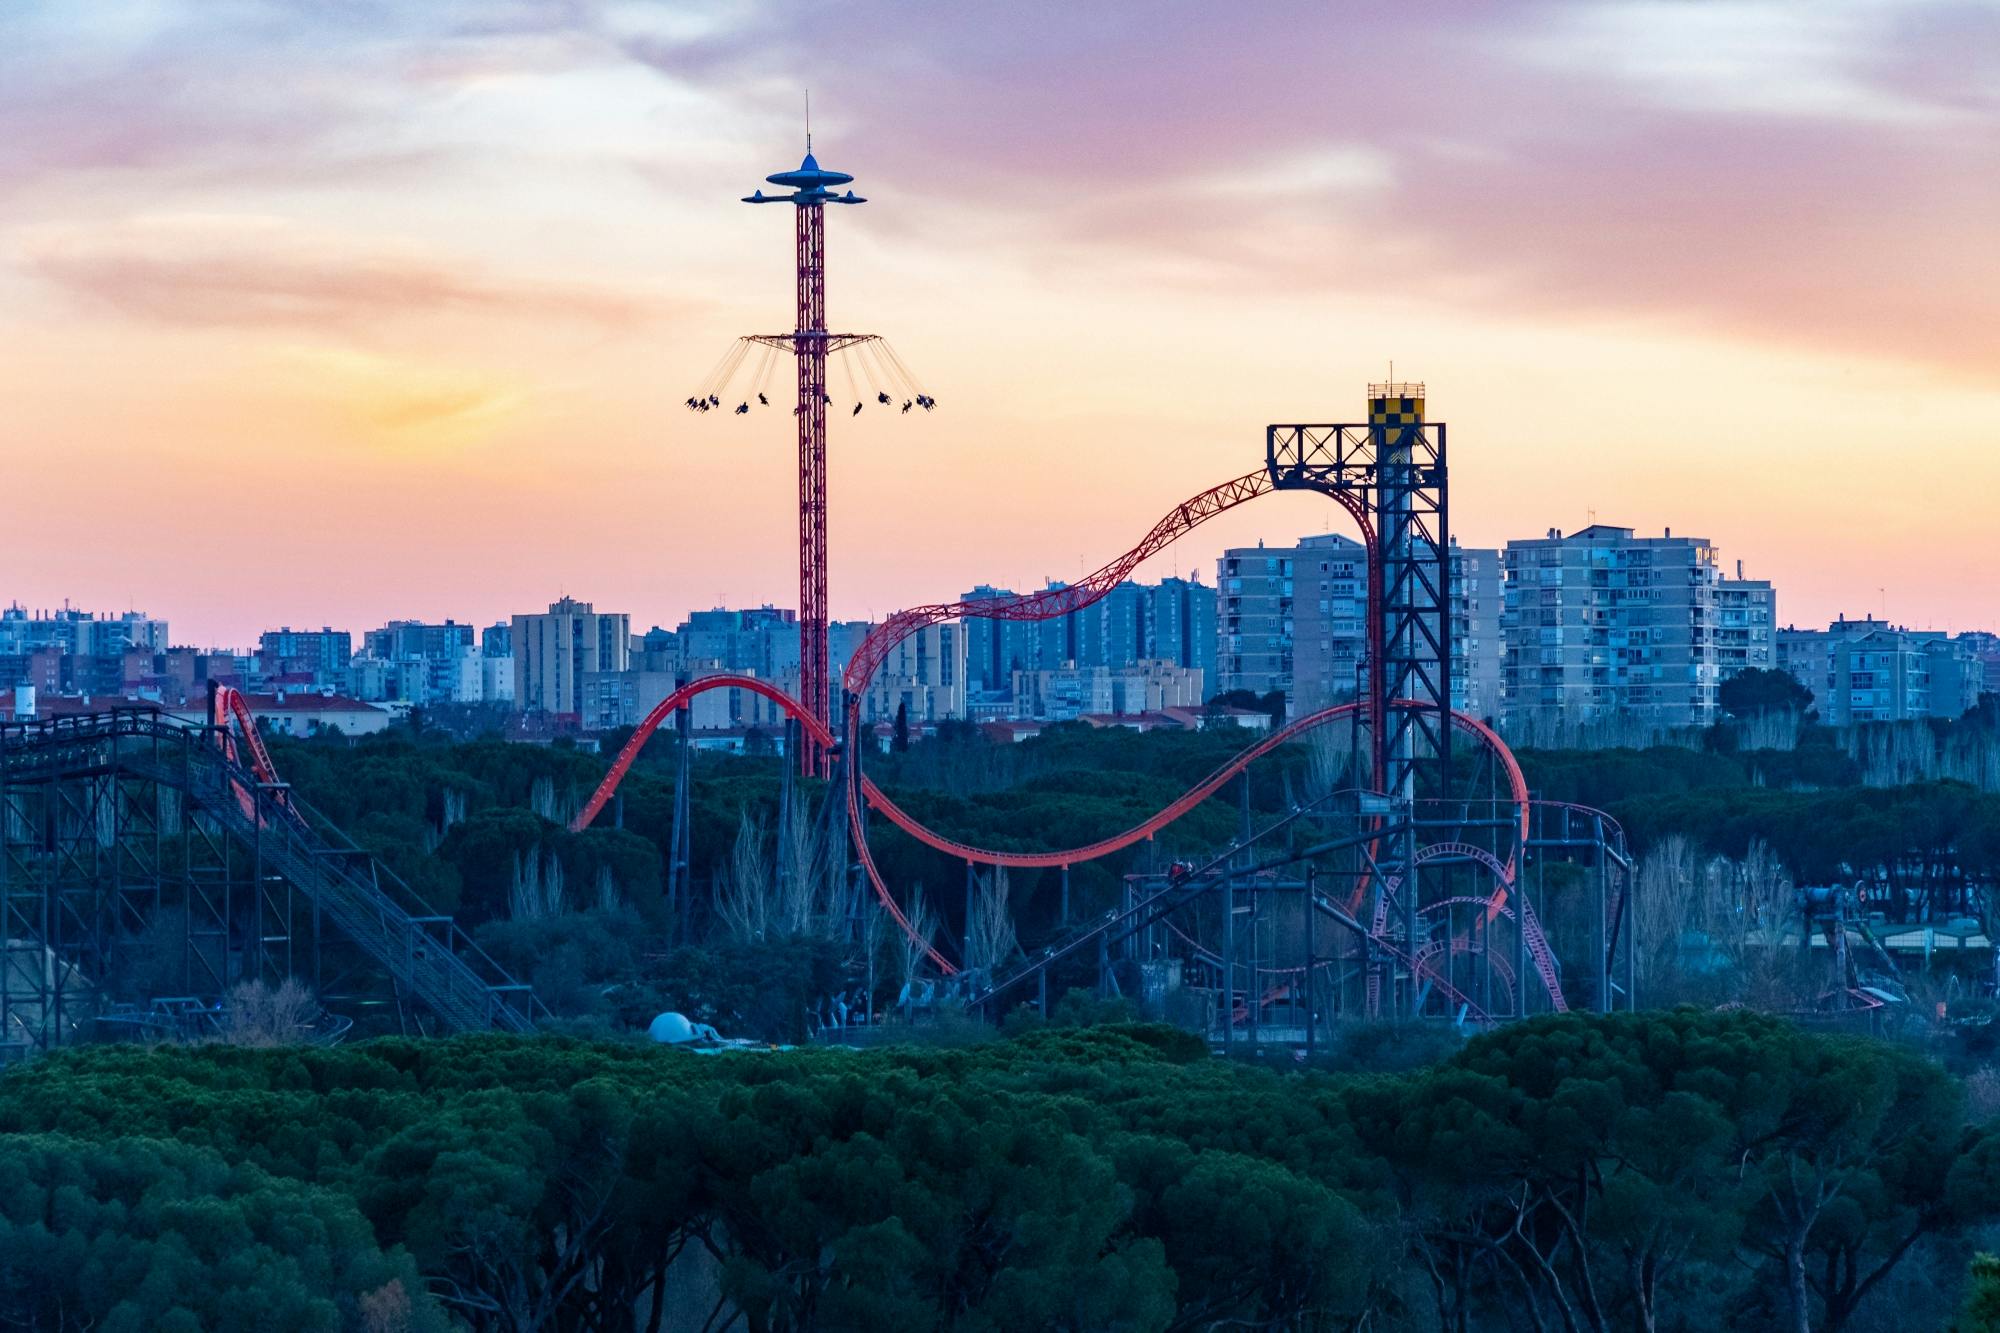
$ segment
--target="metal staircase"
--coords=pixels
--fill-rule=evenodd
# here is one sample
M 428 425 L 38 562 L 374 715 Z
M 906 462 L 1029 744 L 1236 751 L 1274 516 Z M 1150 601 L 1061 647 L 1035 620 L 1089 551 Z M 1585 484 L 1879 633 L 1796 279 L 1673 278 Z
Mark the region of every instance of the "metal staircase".
M 103 858 L 64 855 L 54 835 L 35 830 L 26 794 L 67 783 L 93 792 L 121 782 L 149 784 L 179 792 L 184 816 L 250 859 L 259 885 L 281 878 L 304 899 L 319 936 L 344 938 L 391 979 L 399 996 L 421 1003 L 448 1029 L 529 1031 L 545 1013 L 529 987 L 514 980 L 489 958 L 450 917 L 433 912 L 405 883 L 285 786 L 260 782 L 253 772 L 225 757 L 217 728 L 188 725 L 151 710 L 127 709 L 36 722 L 0 724 L 0 785 L 9 795 L 0 813 L 0 842 L 15 837 L 0 853 L 0 892 L 20 900 L 42 887 L 50 899 L 63 892 L 104 898 L 105 885 L 74 882 L 100 877 Z M 34 932 L 35 912 L 17 909 L 5 912 L 8 938 Z M 61 956 L 68 938 L 85 939 L 91 932 L 80 924 L 66 938 L 42 939 L 42 946 Z M 63 910 L 44 905 L 40 918 L 63 917 Z M 113 845 L 108 859 L 115 876 L 121 851 Z M 57 874 L 71 881 L 61 890 L 51 887 Z M 83 914 L 71 906 L 67 919 L 81 923 Z M 86 826 L 83 838 L 106 836 Z M 96 931 L 100 954 L 106 932 Z

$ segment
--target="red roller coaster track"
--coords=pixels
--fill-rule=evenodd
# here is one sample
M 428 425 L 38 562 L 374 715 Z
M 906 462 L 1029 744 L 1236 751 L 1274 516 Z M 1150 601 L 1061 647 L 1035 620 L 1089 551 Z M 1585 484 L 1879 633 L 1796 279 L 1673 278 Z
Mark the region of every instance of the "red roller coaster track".
M 1153 527 L 1137 545 L 1077 583 L 1019 597 L 970 600 L 916 607 L 893 614 L 866 637 L 848 664 L 844 679 L 851 732 L 857 734 L 861 703 L 874 676 L 898 642 L 926 626 L 967 617 L 1028 621 L 1054 619 L 1092 605 L 1126 579 L 1141 563 L 1208 520 L 1275 488 L 1267 471 L 1257 471 L 1216 486 L 1179 505 Z M 866 838 L 866 809 L 872 806 L 894 825 L 927 846 L 971 863 L 1016 867 L 1062 867 L 1094 860 L 1147 840 L 1191 810 L 1255 760 L 1310 729 L 1354 714 L 1362 705 L 1345 703 L 1298 720 L 1257 741 L 1154 815 L 1125 831 L 1080 847 L 1044 853 L 1016 853 L 976 847 L 942 836 L 911 817 L 865 776 L 855 782 L 849 809 L 856 851 L 877 898 L 907 934 L 916 935 L 877 868 Z M 682 686 L 653 708 L 621 749 L 604 779 L 570 826 L 577 831 L 588 827 L 602 810 L 655 729 L 697 695 L 718 688 L 746 689 L 776 703 L 800 721 L 810 743 L 831 747 L 835 738 L 809 707 L 765 681 L 740 676 L 710 676 Z M 1413 700 L 1383 701 L 1381 687 L 1381 553 L 1369 512 L 1360 497 L 1336 492 L 1332 496 L 1357 521 L 1370 562 L 1370 724 L 1375 738 L 1383 735 L 1382 708 L 1429 706 Z M 1492 730 L 1473 718 L 1452 713 L 1452 722 L 1487 746 L 1501 761 L 1519 817 L 1522 841 L 1528 836 L 1529 806 L 1525 780 L 1511 751 Z M 957 970 L 927 939 L 917 941 L 945 973 Z M 1500 902 L 1513 882 L 1514 861 L 1510 856 L 1501 875 Z M 1553 963 L 1537 948 L 1545 978 L 1556 991 Z M 1379 780 L 1382 752 L 1377 744 L 1374 757 Z
M 280 780 L 270 755 L 257 729 L 255 718 L 243 694 L 232 686 L 216 686 L 211 694 L 209 723 L 218 729 L 217 740 L 227 754 L 233 745 L 240 744 L 249 757 L 249 767 L 262 783 L 277 784 Z M 228 727 L 234 722 L 237 736 L 232 737 Z

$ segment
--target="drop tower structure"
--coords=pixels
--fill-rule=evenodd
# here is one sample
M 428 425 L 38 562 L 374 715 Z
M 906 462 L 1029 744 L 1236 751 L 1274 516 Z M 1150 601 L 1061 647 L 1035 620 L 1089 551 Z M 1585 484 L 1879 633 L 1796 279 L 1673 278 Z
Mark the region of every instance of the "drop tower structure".
M 828 353 L 867 339 L 868 335 L 830 333 L 826 322 L 824 208 L 828 204 L 853 205 L 867 202 L 850 190 L 837 194 L 835 187 L 851 184 L 853 176 L 822 168 L 814 157 L 809 130 L 805 157 L 798 169 L 769 175 L 765 180 L 789 192 L 767 196 L 760 188 L 742 201 L 754 204 L 787 203 L 795 209 L 796 321 L 789 335 L 758 335 L 749 341 L 789 347 L 796 359 L 799 502 L 799 570 L 800 698 L 823 725 L 830 719 L 828 617 L 826 428 L 828 407 L 827 364 Z M 807 735 L 800 733 L 800 772 L 823 777 L 829 758 Z

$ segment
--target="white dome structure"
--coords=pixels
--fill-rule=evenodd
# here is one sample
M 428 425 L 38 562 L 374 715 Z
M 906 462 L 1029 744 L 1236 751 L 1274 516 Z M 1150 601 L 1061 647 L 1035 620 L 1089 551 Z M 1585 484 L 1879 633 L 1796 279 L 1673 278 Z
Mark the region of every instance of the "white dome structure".
M 719 1034 L 710 1025 L 694 1023 L 681 1013 L 669 1011 L 657 1015 L 649 1025 L 649 1036 L 657 1043 L 678 1045 L 701 1040 L 714 1041 L 719 1040 Z

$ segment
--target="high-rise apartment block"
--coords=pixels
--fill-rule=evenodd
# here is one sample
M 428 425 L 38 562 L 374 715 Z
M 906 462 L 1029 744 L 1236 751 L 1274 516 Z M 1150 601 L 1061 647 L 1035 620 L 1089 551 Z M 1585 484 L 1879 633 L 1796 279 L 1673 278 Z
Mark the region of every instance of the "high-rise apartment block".
M 1245 690 L 1261 695 L 1277 689 L 1287 693 L 1289 715 L 1298 717 L 1361 695 L 1367 665 L 1369 572 L 1366 546 L 1352 537 L 1331 533 L 1302 538 L 1295 546 L 1242 548 L 1226 551 L 1218 563 L 1218 663 L 1214 692 Z M 1501 688 L 1503 587 L 1499 551 L 1489 548 L 1451 547 L 1450 630 L 1453 652 L 1452 706 L 1482 718 L 1499 712 Z
M 478 633 L 473 626 L 448 619 L 440 624 L 411 620 L 392 620 L 382 627 L 364 634 L 363 651 L 371 656 L 386 660 L 406 659 L 451 660 L 473 651 Z
M 1363 543 L 1343 535 L 1327 534 L 1303 538 L 1296 547 L 1282 554 L 1292 565 L 1292 662 L 1289 713 L 1299 717 L 1356 697 L 1361 683 L 1359 675 L 1367 656 L 1368 555 Z
M 1745 578 L 1743 562 L 1736 561 L 1734 577 L 1723 577 L 1717 581 L 1715 638 L 1721 677 L 1724 681 L 1744 670 L 1769 670 L 1777 667 L 1775 590 L 1769 580 Z
M 1976 705 L 1985 686 L 1986 663 L 1981 651 L 1987 636 L 1969 633 L 1953 637 L 1942 631 L 1915 631 L 1871 617 L 1850 620 L 1843 616 L 1821 631 L 1787 627 L 1777 633 L 1777 663 L 1813 692 L 1822 721 L 1838 726 L 1931 718 L 1956 719 Z
M 1451 704 L 1455 710 L 1483 721 L 1499 717 L 1502 705 L 1505 650 L 1503 619 L 1505 601 L 1504 570 L 1500 551 L 1495 548 L 1468 548 L 1459 546 L 1454 538 L 1450 545 L 1449 633 L 1452 645 Z
M 1274 691 L 1292 695 L 1294 662 L 1294 581 L 1297 549 L 1259 547 L 1225 549 L 1217 564 L 1217 667 L 1216 694 L 1242 690 L 1261 695 Z
M 583 686 L 586 673 L 627 670 L 630 656 L 629 616 L 623 613 L 597 613 L 592 604 L 565 597 L 551 605 L 547 614 L 516 615 L 511 623 L 514 652 L 514 703 L 521 711 L 582 719 L 586 711 Z
M 921 627 L 893 647 L 871 681 L 863 706 L 863 720 L 889 721 L 902 709 L 909 722 L 932 722 L 966 717 L 966 640 L 964 624 L 955 620 Z
M 1036 701 L 1059 698 L 1059 710 L 1072 716 L 1075 691 L 1065 685 L 1059 696 L 1042 689 L 1030 678 L 1053 673 L 1051 679 L 1069 680 L 1061 673 L 1102 671 L 1109 677 L 1136 665 L 1165 664 L 1177 672 L 1176 698 L 1191 686 L 1198 694 L 1215 675 L 1215 590 L 1193 580 L 1171 577 L 1154 584 L 1121 582 L 1092 605 L 1043 622 L 1013 621 L 970 616 L 964 621 L 967 646 L 967 707 L 969 716 L 1049 718 Z M 983 584 L 960 596 L 966 602 L 1014 598 L 1012 591 Z M 1099 711 L 1115 711 L 1115 698 Z M 1051 580 L 1049 590 L 1066 586 Z
M 352 634 L 326 627 L 316 630 L 295 630 L 287 626 L 277 630 L 266 630 L 260 636 L 257 657 L 259 674 L 270 679 L 304 674 L 312 685 L 345 685 L 352 656 Z
M 116 656 L 132 648 L 155 653 L 168 649 L 168 622 L 134 611 L 115 616 L 101 616 L 66 605 L 55 611 L 30 612 L 17 603 L 0 610 L 0 654 L 22 654 L 51 647 L 68 656 Z
M 1707 726 L 1716 716 L 1720 681 L 1745 664 L 1773 663 L 1773 597 L 1766 582 L 1721 578 L 1715 548 L 1704 538 L 1638 537 L 1633 529 L 1596 524 L 1568 536 L 1553 530 L 1544 538 L 1512 541 L 1506 546 L 1505 640 L 1503 719 L 1513 728 L 1598 721 L 1615 715 L 1661 726 Z M 1722 611 L 1726 606 L 1733 617 L 1725 637 Z
M 1185 579 L 1175 576 L 1162 579 L 1157 585 L 1140 585 L 1146 601 L 1146 640 L 1134 661 L 1164 662 L 1200 674 L 1203 686 L 1214 684 L 1216 672 L 1216 590 L 1195 579 Z
M 715 609 L 693 612 L 673 633 L 682 670 L 691 678 L 721 672 L 752 675 L 760 679 L 776 681 L 789 674 L 795 679 L 799 662 L 799 632 L 795 610 L 767 605 L 745 609 Z

